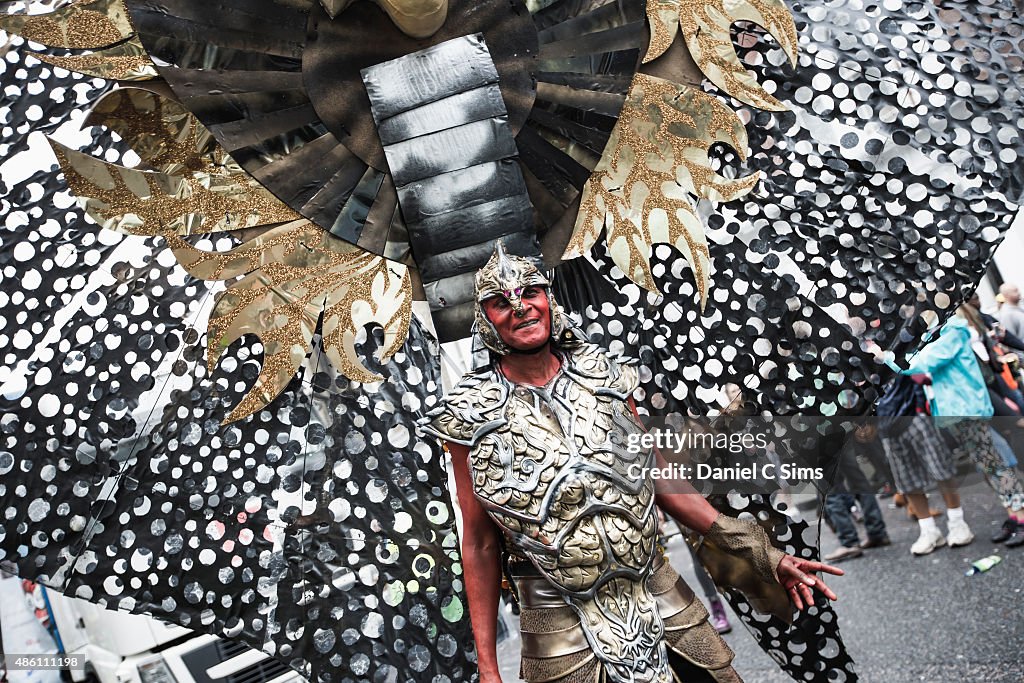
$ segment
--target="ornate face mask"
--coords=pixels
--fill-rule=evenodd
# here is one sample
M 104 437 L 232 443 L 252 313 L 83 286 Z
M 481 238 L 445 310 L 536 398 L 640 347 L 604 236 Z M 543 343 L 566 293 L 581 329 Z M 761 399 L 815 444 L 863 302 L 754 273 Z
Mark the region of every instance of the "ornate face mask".
M 513 351 L 503 340 L 486 314 L 482 302 L 498 295 L 508 301 L 515 313 L 520 314 L 523 309 L 522 293 L 529 287 L 542 287 L 547 296 L 551 318 L 550 322 L 551 338 L 559 338 L 568 328 L 563 314 L 550 290 L 550 281 L 529 259 L 506 254 L 503 245 L 499 242 L 491 258 L 477 274 L 475 279 L 476 309 L 474 331 L 488 349 L 500 355 L 507 355 Z

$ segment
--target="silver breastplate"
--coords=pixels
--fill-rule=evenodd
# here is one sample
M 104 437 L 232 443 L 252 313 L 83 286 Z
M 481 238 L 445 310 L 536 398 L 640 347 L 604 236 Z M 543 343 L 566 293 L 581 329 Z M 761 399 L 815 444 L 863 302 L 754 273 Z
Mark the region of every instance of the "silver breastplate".
M 640 471 L 654 465 L 654 455 L 629 438 L 643 432 L 626 400 L 635 386 L 635 374 L 592 347 L 564 358 L 560 373 L 544 388 L 512 384 L 495 372 L 475 383 L 476 405 L 472 410 L 464 395 L 449 398 L 446 424 L 445 410 L 435 413 L 432 431 L 450 439 L 453 432 L 469 444 L 474 492 L 504 535 L 511 552 L 529 560 L 578 613 L 590 646 L 605 666 L 609 681 L 636 683 L 671 679 L 663 639 L 663 624 L 646 583 L 652 572 L 658 526 L 652 480 Z M 458 415 L 472 415 L 478 429 L 456 424 Z

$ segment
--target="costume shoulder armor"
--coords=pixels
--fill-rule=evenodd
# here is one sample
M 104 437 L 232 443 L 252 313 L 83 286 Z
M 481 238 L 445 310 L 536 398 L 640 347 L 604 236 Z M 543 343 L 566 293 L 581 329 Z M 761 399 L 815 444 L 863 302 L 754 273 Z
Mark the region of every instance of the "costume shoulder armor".
M 498 379 L 492 369 L 466 374 L 444 398 L 441 405 L 428 413 L 419 424 L 421 432 L 438 437 L 444 440 L 470 446 L 474 445 L 484 435 L 506 424 L 504 409 L 509 397 L 508 385 Z
M 614 358 L 604 349 L 594 344 L 584 343 L 568 357 L 569 362 L 566 369 L 577 381 L 591 388 L 595 393 L 611 395 L 624 400 L 628 399 L 640 384 L 636 368 L 622 360 Z

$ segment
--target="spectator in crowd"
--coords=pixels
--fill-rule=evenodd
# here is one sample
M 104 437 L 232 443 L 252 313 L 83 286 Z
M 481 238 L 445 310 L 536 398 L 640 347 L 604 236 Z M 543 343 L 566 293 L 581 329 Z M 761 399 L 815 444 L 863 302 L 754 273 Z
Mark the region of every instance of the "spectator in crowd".
M 1008 547 L 1024 545 L 1024 488 L 1014 469 L 1007 466 L 994 447 L 987 419 L 993 415 L 992 403 L 971 343 L 971 329 L 968 321 L 969 311 L 963 307 L 942 327 L 939 337 L 909 359 L 909 369 L 900 371 L 906 374 L 927 374 L 931 377 L 934 394 L 932 415 L 941 417 L 939 424 L 951 434 L 961 451 L 981 469 L 989 483 L 997 493 L 1007 513 L 1007 519 L 994 541 L 1005 541 Z M 923 534 L 911 549 L 914 554 L 926 554 L 947 541 L 926 514 L 919 518 Z M 963 518 L 959 504 L 952 508 L 947 500 L 951 546 L 970 543 L 973 537 Z M 1004 292 L 1009 306 L 1011 292 Z
M 978 313 L 988 331 L 996 341 L 1009 349 L 1024 352 L 1024 340 L 1010 332 L 1004 327 L 997 317 L 983 312 L 981 308 L 980 296 L 975 291 L 965 302 L 979 312 Z
M 879 404 L 880 430 L 883 446 L 889 461 L 896 488 L 904 494 L 910 513 L 918 520 L 920 536 L 910 549 L 913 555 L 927 555 L 948 541 L 941 533 L 931 513 L 925 489 L 930 483 L 936 483 L 946 504 L 950 546 L 967 545 L 975 538 L 964 519 L 957 485 L 955 479 L 956 470 L 954 456 L 926 411 L 926 399 L 920 384 L 931 380 L 920 374 L 913 377 L 897 376 L 890 385 Z
M 885 524 L 871 485 L 857 461 L 857 456 L 878 439 L 875 425 L 868 424 L 859 427 L 840 455 L 833 490 L 826 498 L 825 507 L 828 518 L 841 544 L 840 548 L 826 555 L 824 559 L 831 562 L 838 562 L 862 556 L 864 549 L 891 545 Z M 853 504 L 860 504 L 868 539 L 861 543 L 851 512 Z
M 1024 406 L 1024 396 L 1020 392 L 1014 372 L 1004 359 L 1015 358 L 1014 354 L 1006 354 L 998 344 L 991 330 L 975 307 L 969 304 L 964 304 L 961 309 L 970 325 L 968 329 L 971 336 L 971 346 L 975 353 L 994 408 L 994 415 L 1002 417 L 1020 417 Z
M 1024 339 L 1024 310 L 1020 306 L 1020 291 L 1016 284 L 1005 283 L 1000 286 L 1000 293 L 1006 302 L 998 310 L 998 318 L 1006 330 L 1019 339 Z

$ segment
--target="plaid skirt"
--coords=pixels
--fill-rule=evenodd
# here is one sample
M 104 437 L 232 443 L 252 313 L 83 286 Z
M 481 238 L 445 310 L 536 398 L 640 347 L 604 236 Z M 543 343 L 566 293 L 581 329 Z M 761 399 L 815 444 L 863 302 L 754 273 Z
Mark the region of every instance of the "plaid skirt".
M 956 472 L 954 455 L 939 432 L 932 418 L 925 416 L 907 418 L 906 428 L 896 436 L 883 436 L 882 443 L 898 490 L 906 493 L 922 491 L 929 483 L 952 479 Z

